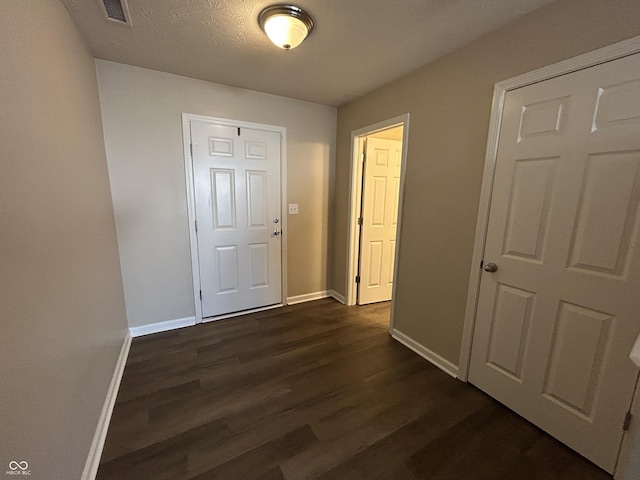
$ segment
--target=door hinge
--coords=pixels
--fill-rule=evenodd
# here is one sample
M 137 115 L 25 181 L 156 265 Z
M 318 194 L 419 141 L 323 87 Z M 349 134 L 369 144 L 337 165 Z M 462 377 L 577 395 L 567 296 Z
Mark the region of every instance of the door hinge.
M 623 431 L 628 431 L 633 417 L 632 413 L 629 411 L 628 411 L 625 416 L 623 427 Z
M 480 267 L 481 270 L 483 267 L 483 262 L 484 264 L 483 260 L 481 260 Z
M 358 219 L 358 225 L 363 225 L 363 218 L 361 217 L 359 218 Z
M 200 289 L 199 294 L 200 299 L 202 302 L 202 292 Z
M 197 233 L 198 229 L 198 224 L 196 219 L 195 224 L 195 230 Z
M 361 278 L 360 276 L 356 276 L 355 278 L 355 282 L 358 283 L 360 283 Z
M 193 144 L 190 144 L 190 154 L 193 159 Z
M 363 153 L 361 155 L 361 160 L 362 162 L 366 162 L 366 155 L 367 154 Z

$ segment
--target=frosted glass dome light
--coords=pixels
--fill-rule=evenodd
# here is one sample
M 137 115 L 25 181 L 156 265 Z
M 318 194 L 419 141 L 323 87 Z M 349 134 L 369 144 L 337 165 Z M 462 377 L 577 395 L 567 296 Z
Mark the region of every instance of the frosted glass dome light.
M 297 47 L 306 38 L 313 28 L 313 21 L 307 13 L 298 7 L 291 5 L 276 5 L 265 8 L 260 14 L 258 18 L 260 26 L 275 45 L 283 49 L 288 50 Z

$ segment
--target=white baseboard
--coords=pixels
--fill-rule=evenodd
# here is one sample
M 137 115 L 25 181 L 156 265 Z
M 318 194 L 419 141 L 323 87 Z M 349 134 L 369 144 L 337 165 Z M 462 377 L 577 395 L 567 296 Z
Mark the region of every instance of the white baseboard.
M 140 326 L 129 328 L 130 335 L 133 337 L 137 337 L 150 334 L 168 331 L 189 326 L 195 325 L 195 316 L 178 319 L 158 322 Z
M 333 290 L 329 290 L 329 295 L 337 301 L 341 303 L 346 305 L 346 299 L 344 296 Z
M 81 480 L 94 480 L 97 473 L 111 417 L 130 348 L 132 338 L 130 334 L 127 334 L 122 346 L 103 406 L 99 419 L 96 431 L 94 435 L 87 460 L 82 475 Z
M 330 296 L 329 291 L 322 291 L 306 294 L 289 297 L 287 299 L 287 304 L 291 305 L 311 301 L 326 298 Z
M 396 329 L 392 329 L 390 333 L 393 338 L 412 350 L 416 353 L 447 373 L 453 377 L 458 379 L 459 371 L 458 366 L 449 361 Z

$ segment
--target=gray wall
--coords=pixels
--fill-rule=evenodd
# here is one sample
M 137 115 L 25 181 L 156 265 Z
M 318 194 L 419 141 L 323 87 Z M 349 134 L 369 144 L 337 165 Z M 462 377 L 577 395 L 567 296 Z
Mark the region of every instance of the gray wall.
M 525 72 L 640 34 L 640 2 L 636 0 L 558 0 L 475 42 L 381 88 L 340 107 L 338 113 L 337 156 L 336 160 L 333 262 L 333 289 L 345 294 L 345 278 L 350 160 L 350 136 L 352 131 L 388 118 L 410 112 L 410 120 L 406 183 L 398 264 L 395 328 L 457 365 L 459 358 L 472 251 L 492 97 L 493 84 Z
M 129 324 L 133 327 L 164 321 L 191 317 L 195 314 L 188 226 L 182 131 L 182 112 L 287 127 L 287 190 L 289 202 L 299 203 L 299 215 L 288 215 L 287 260 L 289 297 L 327 290 L 328 247 L 329 177 L 335 161 L 336 108 L 203 81 L 102 60 L 96 60 L 105 136 Z
M 0 2 L 0 326 L 0 473 L 6 471 L 11 460 L 28 461 L 32 479 L 73 479 L 80 478 L 126 332 L 124 302 L 103 138 L 94 61 L 60 1 L 12 0 Z

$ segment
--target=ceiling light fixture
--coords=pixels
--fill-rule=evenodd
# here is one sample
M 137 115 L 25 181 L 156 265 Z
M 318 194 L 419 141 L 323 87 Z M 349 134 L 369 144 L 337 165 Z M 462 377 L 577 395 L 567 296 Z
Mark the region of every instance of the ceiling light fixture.
M 262 29 L 273 43 L 284 50 L 288 50 L 296 47 L 310 34 L 314 27 L 314 23 L 310 15 L 300 8 L 292 5 L 273 5 L 266 8 L 259 14 L 258 21 Z

